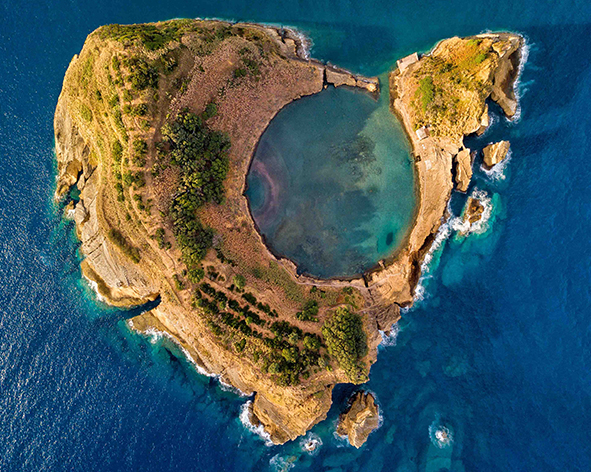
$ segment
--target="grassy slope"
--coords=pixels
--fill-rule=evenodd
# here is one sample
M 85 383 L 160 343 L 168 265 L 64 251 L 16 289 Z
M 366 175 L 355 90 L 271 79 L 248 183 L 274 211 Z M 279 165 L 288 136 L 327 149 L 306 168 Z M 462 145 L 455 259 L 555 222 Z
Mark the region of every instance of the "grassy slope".
M 202 317 L 210 330 L 226 348 L 245 356 L 283 385 L 296 383 L 309 375 L 337 365 L 322 346 L 320 322 L 297 322 L 292 315 L 309 299 L 316 300 L 320 306 L 319 321 L 331 317 L 329 308 L 345 303 L 357 309 L 364 302 L 355 291 L 319 290 L 297 284 L 286 270 L 273 261 L 262 260 L 246 272 L 246 289 L 236 288 L 236 278 L 245 272 L 224 255 L 224 251 L 232 255 L 233 247 L 221 245 L 208 253 L 205 263 L 207 286 L 188 280 L 180 262 L 180 252 L 174 237 L 169 212 L 171 196 L 177 190 L 179 171 L 168 162 L 166 145 L 161 145 L 161 126 L 175 118 L 168 115 L 175 100 L 186 92 L 190 72 L 199 58 L 214 55 L 221 45 L 230 42 L 237 51 L 253 45 L 254 55 L 243 56 L 243 62 L 235 65 L 233 74 L 226 85 L 235 87 L 238 80 L 256 80 L 268 62 L 282 60 L 271 44 L 248 30 L 232 28 L 225 25 L 182 20 L 152 25 L 123 28 L 116 26 L 102 27 L 90 36 L 81 55 L 69 72 L 64 91 L 75 119 L 85 131 L 85 138 L 91 142 L 91 159 L 100 163 L 102 186 L 102 218 L 109 229 L 108 237 L 130 260 L 155 277 L 161 278 L 163 300 L 174 305 L 193 307 L 193 312 Z M 271 285 L 283 292 L 283 300 L 271 306 L 259 302 Z M 254 299 L 249 302 L 242 297 L 243 292 L 252 292 Z M 227 308 L 231 299 L 240 304 L 238 309 Z M 202 112 L 206 104 L 195 104 L 195 111 Z

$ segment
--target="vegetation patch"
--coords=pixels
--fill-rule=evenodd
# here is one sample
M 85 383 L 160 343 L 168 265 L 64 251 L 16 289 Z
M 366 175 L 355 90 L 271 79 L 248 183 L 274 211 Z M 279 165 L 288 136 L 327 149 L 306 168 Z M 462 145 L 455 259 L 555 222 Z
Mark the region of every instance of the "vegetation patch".
M 361 359 L 366 355 L 368 350 L 366 336 L 361 318 L 358 314 L 351 312 L 346 308 L 342 307 L 336 309 L 332 317 L 324 323 L 322 331 L 329 354 L 336 359 L 339 365 L 345 372 L 351 381 L 355 383 L 361 383 L 367 380 L 366 368 L 361 363 Z
M 139 250 L 130 243 L 123 235 L 118 229 L 111 228 L 107 234 L 110 241 L 114 243 L 124 254 L 134 262 L 137 263 L 140 261 L 140 254 Z
M 173 123 L 163 126 L 162 133 L 170 148 L 170 162 L 181 170 L 180 183 L 170 211 L 174 234 L 189 272 L 198 271 L 201 261 L 212 244 L 213 236 L 212 230 L 203 226 L 195 212 L 206 203 L 211 202 L 221 204 L 224 199 L 223 182 L 228 171 L 228 154 L 230 142 L 226 134 L 211 130 L 206 123 L 206 119 L 184 109 Z

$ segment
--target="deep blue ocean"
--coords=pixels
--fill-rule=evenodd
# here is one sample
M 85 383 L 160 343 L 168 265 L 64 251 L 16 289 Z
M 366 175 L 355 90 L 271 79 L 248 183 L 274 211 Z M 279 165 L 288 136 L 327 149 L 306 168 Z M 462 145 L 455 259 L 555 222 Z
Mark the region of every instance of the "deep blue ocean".
M 159 2 L 155 1 L 1 1 L 0 12 L 0 471 L 255 471 L 278 470 L 359 471 L 591 471 L 591 241 L 591 168 L 588 148 L 591 129 L 591 3 L 583 1 L 502 0 L 492 3 L 458 0 L 412 2 L 373 0 L 358 2 L 332 0 Z M 222 389 L 215 380 L 198 375 L 171 344 L 129 333 L 123 321 L 133 314 L 103 307 L 81 280 L 73 223 L 63 221 L 52 199 L 55 183 L 52 118 L 65 70 L 89 33 L 103 23 L 129 23 L 197 16 L 276 23 L 301 27 L 313 40 L 312 55 L 368 75 L 383 73 L 400 55 L 427 50 L 440 38 L 504 29 L 520 32 L 528 38 L 529 56 L 519 84 L 521 116 L 514 124 L 500 118 L 474 146 L 503 137 L 511 140 L 512 155 L 500 176 L 486 176 L 476 165 L 475 187 L 487 193 L 492 209 L 484 231 L 461 239 L 453 232 L 439 244 L 422 282 L 423 298 L 398 322 L 397 336 L 382 348 L 366 388 L 376 393 L 384 422 L 359 451 L 333 436 L 334 423 L 354 387 L 346 384 L 336 388 L 330 417 L 312 430 L 324 443 L 315 455 L 305 453 L 298 442 L 271 447 L 241 424 L 239 416 L 246 399 Z M 440 450 L 430 438 L 438 424 L 449 428 L 453 444 Z M 453 198 L 452 209 L 458 215 L 462 198 Z

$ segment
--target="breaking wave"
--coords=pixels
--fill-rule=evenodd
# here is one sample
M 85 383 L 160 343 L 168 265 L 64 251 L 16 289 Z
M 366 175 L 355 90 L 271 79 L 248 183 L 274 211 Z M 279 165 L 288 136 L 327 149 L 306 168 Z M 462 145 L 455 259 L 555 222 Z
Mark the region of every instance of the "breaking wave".
M 310 432 L 306 436 L 301 439 L 299 443 L 302 450 L 303 451 L 311 455 L 317 455 L 320 448 L 323 444 L 320 436 Z
M 426 291 L 425 284 L 428 279 L 432 278 L 431 271 L 431 264 L 436 253 L 441 249 L 444 244 L 454 233 L 458 233 L 464 236 L 471 234 L 484 234 L 489 228 L 489 223 L 493 209 L 492 200 L 488 193 L 475 187 L 470 196 L 479 200 L 484 208 L 480 220 L 472 224 L 463 221 L 462 217 L 455 216 L 452 212 L 449 201 L 447 211 L 450 216 L 440 227 L 431 246 L 425 256 L 421 265 L 421 276 L 415 288 L 413 305 L 409 308 L 404 308 L 400 311 L 405 312 L 411 309 L 414 304 L 423 300 L 426 298 Z M 384 333 L 381 338 L 384 339 Z
M 512 156 L 512 151 L 510 148 L 505 158 L 499 163 L 494 166 L 490 169 L 485 168 L 484 165 L 481 165 L 480 169 L 484 172 L 489 179 L 493 181 L 501 181 L 506 179 L 505 170 L 508 164 L 508 163 Z
M 126 322 L 130 329 L 134 330 L 140 334 L 148 337 L 151 344 L 155 344 L 162 339 L 166 339 L 170 341 L 181 351 L 183 355 L 199 374 L 207 377 L 216 379 L 220 385 L 220 388 L 224 391 L 230 392 L 242 397 L 248 397 L 248 394 L 233 386 L 223 381 L 222 377 L 219 375 L 208 371 L 199 363 L 195 359 L 178 341 L 175 337 L 170 334 L 170 333 L 158 330 L 152 327 L 144 331 L 136 331 L 131 319 Z
M 273 456 L 269 462 L 271 469 L 275 472 L 286 472 L 294 468 L 297 457 L 293 456 L 286 458 L 278 454 Z
M 514 124 L 519 122 L 522 114 L 521 99 L 523 95 L 527 90 L 527 88 L 522 87 L 521 77 L 525 66 L 529 58 L 530 50 L 530 46 L 528 38 L 524 35 L 522 35 L 524 39 L 524 43 L 521 48 L 520 53 L 521 57 L 519 62 L 518 71 L 516 79 L 514 83 L 514 93 L 517 100 L 517 107 L 516 112 L 514 116 L 507 120 Z
M 438 448 L 443 449 L 451 446 L 454 440 L 453 436 L 453 432 L 446 426 L 441 423 L 439 419 L 436 419 L 429 427 L 429 436 L 432 443 Z
M 385 347 L 392 346 L 396 345 L 397 337 L 399 333 L 400 329 L 398 323 L 394 323 L 392 326 L 389 334 L 387 334 L 383 331 L 379 331 L 382 339 L 380 345 Z
M 250 405 L 253 403 L 250 399 L 241 406 L 240 411 L 239 419 L 243 426 L 248 430 L 263 439 L 266 446 L 270 447 L 274 445 L 269 434 L 264 429 L 262 425 L 255 426 L 250 419 Z
M 101 295 L 98 289 L 98 284 L 94 281 L 90 279 L 83 274 L 82 275 L 83 277 L 86 281 L 91 289 L 95 294 L 97 298 L 100 302 L 106 303 L 106 299 Z

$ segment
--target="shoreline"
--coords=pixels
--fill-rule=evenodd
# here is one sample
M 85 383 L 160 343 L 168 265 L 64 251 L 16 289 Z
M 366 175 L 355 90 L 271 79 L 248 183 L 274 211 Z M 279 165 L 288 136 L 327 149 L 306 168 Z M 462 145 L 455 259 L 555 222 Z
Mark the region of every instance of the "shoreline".
M 418 146 L 406 108 L 413 84 L 395 69 L 388 78 L 388 107 L 397 117 L 410 144 L 415 202 L 412 219 L 402 240 L 390 254 L 364 273 L 348 277 L 317 278 L 298 271 L 298 266 L 289 258 L 274 253 L 255 222 L 246 193 L 248 175 L 262 137 L 270 123 L 284 107 L 305 96 L 318 94 L 329 85 L 358 88 L 380 99 L 380 80 L 357 75 L 307 57 L 305 37 L 289 29 L 220 21 L 215 22 L 239 27 L 230 41 L 218 43 L 215 55 L 196 56 L 187 51 L 176 76 L 160 76 L 160 97 L 172 89 L 174 79 L 190 80 L 185 91 L 171 95 L 170 102 L 156 100 L 157 110 L 153 128 L 142 133 L 131 123 L 127 129 L 149 140 L 150 150 L 154 147 L 165 112 L 185 106 L 198 114 L 232 78 L 239 46 L 257 40 L 274 49 L 274 62 L 265 62 L 266 74 L 261 81 L 252 77 L 230 87 L 217 99 L 218 113 L 211 123 L 212 130 L 227 132 L 233 145 L 228 157 L 230 171 L 224 183 L 226 205 L 205 204 L 199 212 L 200 221 L 220 236 L 201 262 L 208 271 L 207 285 L 230 299 L 239 299 L 230 283 L 241 274 L 253 299 L 274 309 L 255 336 L 244 336 L 218 312 L 205 312 L 195 300 L 203 298 L 199 282 L 184 278 L 180 247 L 170 245 L 170 221 L 149 210 L 147 218 L 133 202 L 117 205 L 112 182 L 111 155 L 97 144 L 98 138 L 118 136 L 111 121 L 99 119 L 101 106 L 87 96 L 87 104 L 95 107 L 96 120 L 93 124 L 77 111 L 78 92 L 89 93 L 78 85 L 83 58 L 92 57 L 91 47 L 98 44 L 109 52 L 119 54 L 120 43 L 103 43 L 99 34 L 90 34 L 81 53 L 70 64 L 58 102 L 54 123 L 59 177 L 56 192 L 76 185 L 82 193 L 75 209 L 80 215 L 77 227 L 84 259 L 80 264 L 92 270 L 91 278 L 106 303 L 127 307 L 143 300 L 161 296 L 161 305 L 132 319 L 127 325 L 141 333 L 171 338 L 198 373 L 213 377 L 254 397 L 251 410 L 254 424 L 261 424 L 275 443 L 283 443 L 302 435 L 325 417 L 331 405 L 334 385 L 351 380 L 344 369 L 323 350 L 331 369 L 294 367 L 296 379 L 286 383 L 272 373 L 260 357 L 282 355 L 256 338 L 275 339 L 277 335 L 269 326 L 276 320 L 321 337 L 321 328 L 339 306 L 354 304 L 367 338 L 368 351 L 359 360 L 367 373 L 377 358 L 377 346 L 383 342 L 382 331 L 390 332 L 403 307 L 412 306 L 426 257 L 448 215 L 447 206 L 455 182 L 451 166 L 460 147 L 453 137 L 429 138 Z M 126 197 L 156 198 L 156 209 L 163 210 L 170 187 L 148 175 L 145 189 L 128 188 Z M 320 306 L 319 325 L 308 325 L 298 318 L 297 311 L 307 299 L 316 298 Z M 122 233 L 125 242 L 141 251 L 141 259 L 131 260 L 120 245 L 106 237 L 112 228 Z M 154 230 L 162 227 L 170 246 L 155 244 Z M 439 159 L 432 170 L 430 161 L 421 162 L 421 154 Z M 318 287 L 329 296 L 318 297 L 310 287 Z M 510 41 L 501 41 L 496 47 L 506 51 Z M 490 58 L 496 75 L 499 60 Z M 147 157 L 151 164 L 156 162 L 155 151 Z M 136 214 L 138 222 L 132 222 L 127 211 Z M 405 97 L 398 81 L 410 90 Z M 437 43 L 456 42 L 464 40 L 453 38 Z M 203 65 L 208 74 L 196 74 Z

